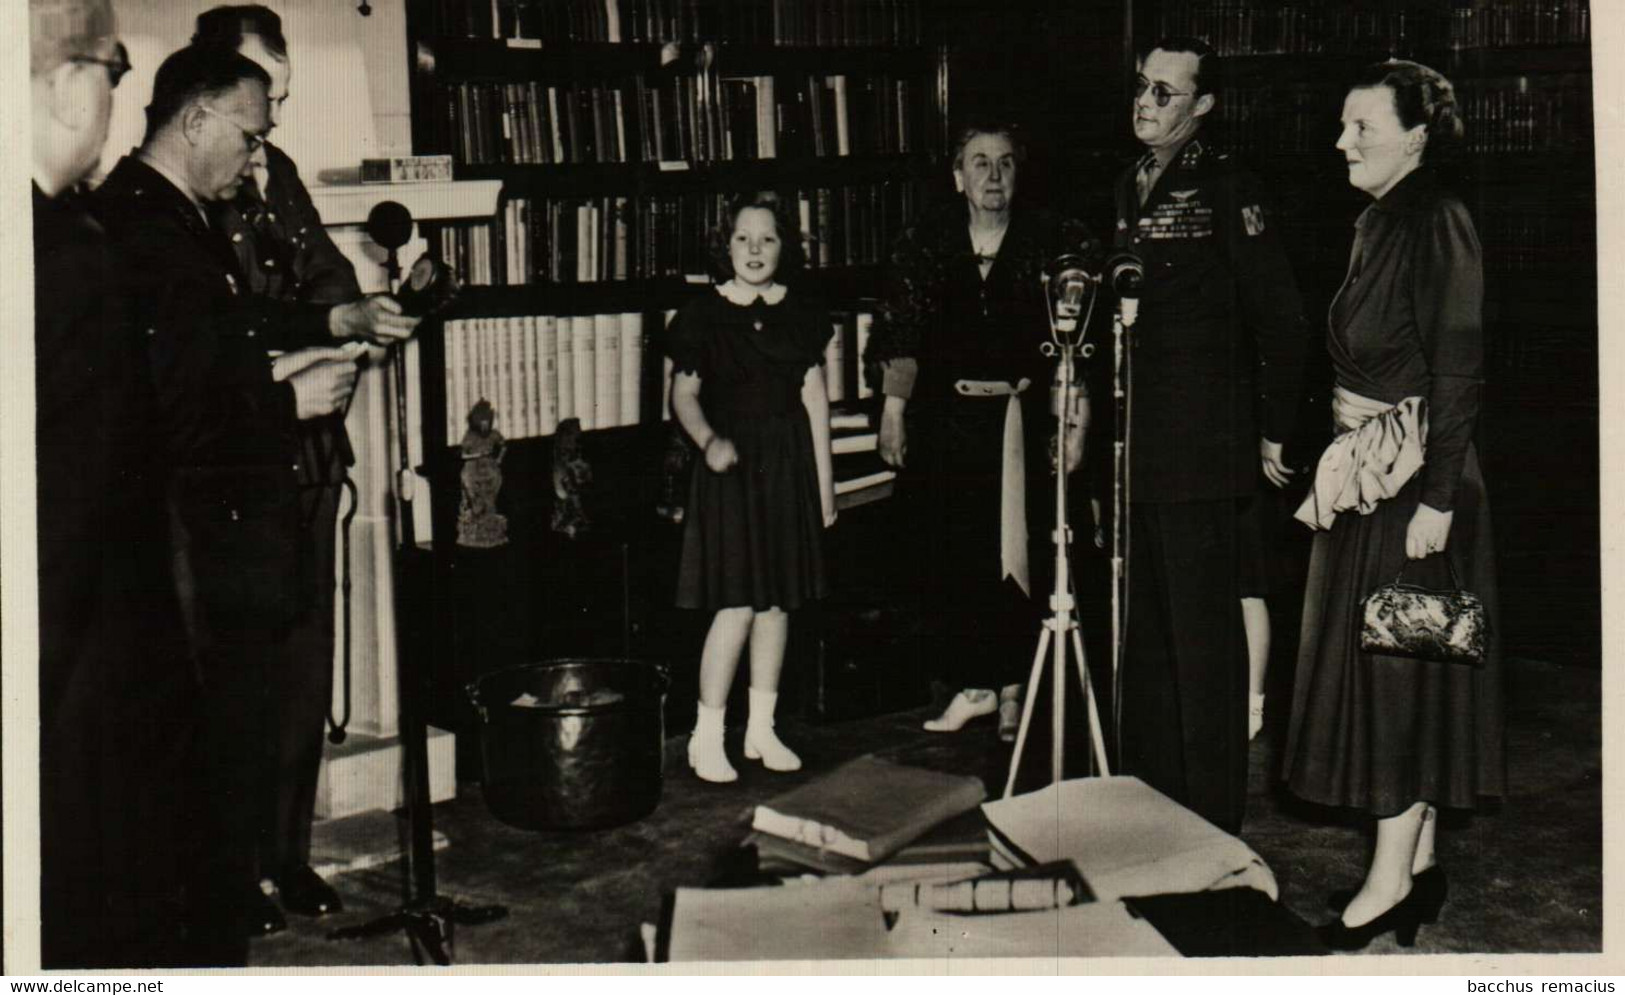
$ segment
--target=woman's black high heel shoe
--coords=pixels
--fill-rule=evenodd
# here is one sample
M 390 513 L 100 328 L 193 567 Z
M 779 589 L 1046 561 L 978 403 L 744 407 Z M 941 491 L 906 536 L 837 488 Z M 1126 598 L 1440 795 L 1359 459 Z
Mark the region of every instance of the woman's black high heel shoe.
M 1422 892 L 1421 924 L 1431 925 L 1437 922 L 1448 895 L 1448 882 L 1442 865 L 1434 864 L 1413 877 L 1413 893 Z M 1340 889 L 1330 893 L 1326 903 L 1328 910 L 1340 914 L 1352 900 L 1358 889 Z
M 1394 931 L 1396 941 L 1401 948 L 1413 947 L 1422 919 L 1423 897 L 1414 886 L 1412 891 L 1398 903 L 1371 921 L 1356 927 L 1348 927 L 1339 919 L 1318 927 L 1316 931 L 1323 943 L 1332 950 L 1351 951 L 1364 949 L 1376 938 L 1390 931 Z

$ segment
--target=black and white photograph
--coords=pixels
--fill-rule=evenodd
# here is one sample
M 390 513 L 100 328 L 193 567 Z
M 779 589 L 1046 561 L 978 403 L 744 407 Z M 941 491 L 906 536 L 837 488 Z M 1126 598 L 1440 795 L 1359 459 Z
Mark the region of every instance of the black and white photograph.
M 30 130 L 31 207 L 22 207 L 22 154 L 7 157 L 4 539 L 4 945 L 0 973 L 592 965 L 609 970 L 940 974 L 1069 973 L 1448 974 L 1619 974 L 1604 943 L 1606 366 L 1598 280 L 1612 227 L 1600 185 L 1620 104 L 1590 0 L 27 0 L 11 17 L 31 73 L 0 131 Z

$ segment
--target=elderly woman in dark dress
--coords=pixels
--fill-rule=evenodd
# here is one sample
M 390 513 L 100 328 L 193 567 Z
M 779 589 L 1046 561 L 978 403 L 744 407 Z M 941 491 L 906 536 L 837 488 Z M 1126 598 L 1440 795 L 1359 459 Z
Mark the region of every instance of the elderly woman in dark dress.
M 1056 427 L 1048 402 L 1054 363 L 1039 351 L 1051 336 L 1041 272 L 1062 252 L 1098 257 L 1101 246 L 1081 223 L 1038 208 L 1015 205 L 1025 153 L 1019 133 L 1011 125 L 983 121 L 962 130 L 952 159 L 955 188 L 965 198 L 928 213 L 900 236 L 892 252 L 890 280 L 865 360 L 880 367 L 885 398 L 877 448 L 882 460 L 907 469 L 900 486 L 920 518 L 918 559 L 928 627 L 947 672 L 962 688 L 942 715 L 925 723 L 927 730 L 952 733 L 974 718 L 999 711 L 1001 736 L 1014 740 L 1019 714 L 1021 682 L 1030 667 L 1045 593 L 1053 583 L 1044 572 L 1047 556 L 1029 552 L 1029 538 L 1048 549 L 1053 510 L 1048 443 Z M 1067 453 L 1069 469 L 1081 461 L 1081 430 Z M 1085 399 L 1069 415 L 1080 429 L 1088 416 Z
M 1350 183 L 1375 198 L 1358 220 L 1348 276 L 1331 308 L 1328 343 L 1337 378 L 1333 407 L 1338 431 L 1298 517 L 1315 529 L 1284 774 L 1293 792 L 1316 803 L 1362 809 L 1376 819 L 1376 844 L 1368 874 L 1359 889 L 1332 898 L 1342 917 L 1322 928 L 1323 937 L 1336 949 L 1358 949 L 1391 930 L 1402 947 L 1413 944 L 1419 924 L 1435 922 L 1447 894 L 1444 872 L 1435 862 L 1436 805 L 1467 809 L 1504 789 L 1499 644 L 1490 524 L 1475 437 L 1483 372 L 1481 251 L 1472 221 L 1462 203 L 1442 188 L 1433 163 L 1463 132 L 1451 84 L 1431 68 L 1397 60 L 1366 69 L 1346 97 L 1338 146 L 1347 159 Z M 1453 588 L 1451 566 L 1466 588 L 1484 599 L 1492 625 L 1483 667 L 1367 654 L 1360 649 L 1361 601 L 1373 588 L 1403 573 L 1409 582 L 1437 589 Z

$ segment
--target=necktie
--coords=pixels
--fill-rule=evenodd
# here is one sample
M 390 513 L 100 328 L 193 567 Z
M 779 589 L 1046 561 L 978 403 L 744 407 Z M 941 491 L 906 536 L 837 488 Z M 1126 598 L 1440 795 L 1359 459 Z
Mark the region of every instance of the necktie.
M 256 161 L 252 165 L 252 175 L 255 195 L 263 200 L 267 197 L 270 176 L 267 163 Z
M 1141 161 L 1136 174 L 1136 186 L 1139 203 L 1142 207 L 1148 198 L 1149 194 L 1154 186 L 1157 174 L 1157 161 L 1155 153 L 1147 153 Z

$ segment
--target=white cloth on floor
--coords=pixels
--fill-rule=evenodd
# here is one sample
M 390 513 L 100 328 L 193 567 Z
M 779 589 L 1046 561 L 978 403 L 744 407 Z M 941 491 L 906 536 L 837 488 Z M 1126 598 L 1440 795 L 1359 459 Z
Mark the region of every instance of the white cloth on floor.
M 1070 859 L 1102 903 L 1135 896 L 1190 893 L 1234 887 L 1252 887 L 1277 900 L 1280 891 L 1271 869 L 1247 845 L 1132 776 L 1072 779 L 1031 793 L 983 804 L 994 846 L 1028 865 Z

